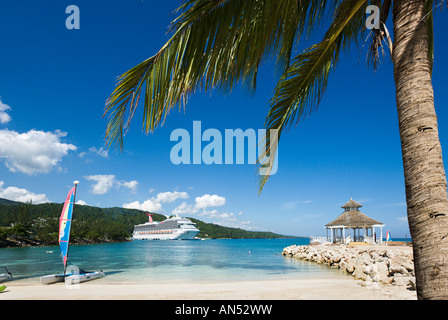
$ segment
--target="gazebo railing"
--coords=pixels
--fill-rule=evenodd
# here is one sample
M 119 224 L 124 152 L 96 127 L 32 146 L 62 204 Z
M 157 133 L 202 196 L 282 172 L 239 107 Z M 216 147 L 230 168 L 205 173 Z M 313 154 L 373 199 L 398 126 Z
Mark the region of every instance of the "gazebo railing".
M 352 240 L 350 236 L 347 236 L 345 239 L 345 244 L 348 245 Z
M 332 243 L 330 242 L 337 243 L 343 243 L 348 244 L 351 242 L 365 242 L 372 245 L 380 243 L 380 240 L 375 241 L 374 237 L 365 235 L 360 235 L 362 236 L 346 236 L 345 238 L 338 236 L 337 236 L 332 239 L 326 237 L 318 236 L 310 236 L 310 243 Z
M 327 243 L 331 242 L 326 238 L 328 237 L 321 237 L 311 236 L 310 239 L 310 243 Z
M 380 243 L 380 240 L 378 239 L 375 241 L 374 237 L 368 236 L 364 236 L 364 241 L 370 244 L 376 244 Z

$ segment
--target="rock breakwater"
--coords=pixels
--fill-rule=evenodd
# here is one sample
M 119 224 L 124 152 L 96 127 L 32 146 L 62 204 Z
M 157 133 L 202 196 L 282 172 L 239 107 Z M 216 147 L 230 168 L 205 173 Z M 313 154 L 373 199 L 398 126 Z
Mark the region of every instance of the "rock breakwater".
M 407 287 L 409 289 L 415 289 L 415 280 L 412 248 L 404 246 L 397 247 L 380 245 L 376 246 L 352 246 L 328 244 L 321 244 L 319 245 L 308 245 L 302 246 L 294 245 L 284 248 L 282 254 L 285 256 L 290 256 L 299 259 L 315 262 L 321 264 L 326 264 L 332 268 L 337 268 L 346 273 L 353 275 L 355 279 L 363 280 L 369 283 L 381 283 Z

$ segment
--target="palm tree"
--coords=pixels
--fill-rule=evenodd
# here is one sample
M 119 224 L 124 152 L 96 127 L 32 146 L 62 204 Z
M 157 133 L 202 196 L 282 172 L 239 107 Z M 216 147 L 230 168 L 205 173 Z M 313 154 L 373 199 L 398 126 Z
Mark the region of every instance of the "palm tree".
M 408 218 L 413 244 L 418 299 L 448 299 L 448 218 L 447 187 L 438 132 L 431 78 L 433 57 L 433 10 L 445 0 L 227 0 L 186 0 L 176 11 L 177 17 L 170 26 L 171 38 L 157 53 L 122 75 L 106 104 L 105 114 L 110 114 L 106 137 L 109 146 L 114 143 L 122 149 L 124 131 L 128 128 L 143 91 L 143 127 L 146 132 L 151 132 L 164 122 L 171 109 L 177 106 L 184 107 L 189 96 L 199 88 L 207 92 L 216 89 L 228 92 L 240 81 L 250 91 L 255 90 L 258 69 L 261 63 L 274 57 L 281 76 L 274 91 L 266 121 L 266 129 L 277 129 L 280 136 L 284 130 L 297 123 L 316 109 L 326 89 L 329 76 L 338 63 L 340 53 L 347 50 L 354 43 L 362 47 L 369 35 L 369 62 L 375 69 L 386 45 L 390 50 L 394 68 L 397 107 L 403 159 Z M 292 58 L 293 48 L 303 35 L 309 35 L 326 19 L 332 21 L 321 42 L 313 45 Z M 366 29 L 366 10 L 369 5 L 374 5 L 381 9 L 379 17 L 379 29 Z M 391 13 L 394 39 L 390 36 L 386 23 Z M 266 174 L 260 178 L 260 191 L 269 178 Z

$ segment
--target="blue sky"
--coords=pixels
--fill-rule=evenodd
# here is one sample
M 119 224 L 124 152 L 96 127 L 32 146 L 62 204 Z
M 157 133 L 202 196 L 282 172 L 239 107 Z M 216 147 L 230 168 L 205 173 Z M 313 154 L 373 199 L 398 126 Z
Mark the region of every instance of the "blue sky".
M 362 212 L 384 223 L 394 238 L 409 235 L 406 214 L 404 183 L 395 99 L 392 64 L 387 54 L 377 73 L 365 66 L 366 52 L 354 49 L 342 58 L 330 80 L 327 92 L 317 112 L 297 126 L 284 133 L 280 142 L 278 171 L 258 196 L 256 165 L 174 165 L 170 160 L 170 150 L 176 143 L 169 140 L 171 132 L 179 127 L 192 132 L 193 121 L 201 121 L 202 131 L 213 127 L 224 133 L 225 129 L 262 129 L 269 102 L 277 77 L 270 62 L 262 66 L 254 96 L 237 87 L 228 95 L 198 93 L 191 98 L 185 111 L 173 110 L 163 127 L 148 136 L 141 131 L 141 115 L 137 114 L 125 139 L 124 151 L 105 150 L 104 137 L 107 119 L 102 117 L 105 101 L 114 88 L 116 77 L 155 53 L 167 40 L 167 28 L 180 1 L 102 0 L 55 1 L 3 0 L 0 5 L 0 197 L 16 200 L 32 198 L 35 203 L 47 201 L 62 202 L 74 180 L 79 180 L 77 199 L 89 205 L 104 207 L 124 206 L 156 209 L 165 215 L 176 212 L 210 222 L 252 230 L 265 230 L 279 233 L 304 236 L 325 234 L 324 225 L 337 217 L 342 211 L 341 207 L 350 197 L 364 205 Z M 448 150 L 448 124 L 446 78 L 448 64 L 443 58 L 446 51 L 448 21 L 442 19 L 446 12 L 437 12 L 435 22 L 435 62 L 433 80 L 442 149 Z M 78 5 L 81 15 L 80 30 L 69 30 L 65 27 L 66 7 L 71 4 Z

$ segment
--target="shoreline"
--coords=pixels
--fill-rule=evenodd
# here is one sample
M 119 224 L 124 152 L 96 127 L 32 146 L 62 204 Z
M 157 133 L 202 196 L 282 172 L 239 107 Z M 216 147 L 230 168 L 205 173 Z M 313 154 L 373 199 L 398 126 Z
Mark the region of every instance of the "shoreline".
M 305 278 L 295 277 L 252 280 L 211 280 L 199 281 L 195 280 L 182 282 L 178 281 L 167 281 L 161 278 L 159 281 L 145 282 L 126 281 L 108 278 L 106 272 L 106 277 L 67 288 L 63 282 L 51 285 L 41 285 L 38 278 L 19 279 L 2 283 L 8 288 L 0 294 L 0 300 L 417 300 L 416 292 L 409 290 L 402 286 L 396 286 L 391 284 L 373 283 L 354 279 L 351 275 L 336 274 L 329 276 L 317 275 Z
M 140 284 L 132 283 L 107 282 L 99 280 L 79 284 L 79 287 L 68 288 L 62 283 L 50 285 L 42 285 L 38 283 L 31 283 L 29 279 L 2 283 L 8 288 L 0 294 L 0 300 L 416 300 L 416 293 L 399 287 L 390 285 L 370 286 L 363 285 L 361 281 L 354 280 L 350 277 L 345 278 L 325 278 L 303 279 L 272 280 L 236 281 L 222 282 L 144 283 Z

